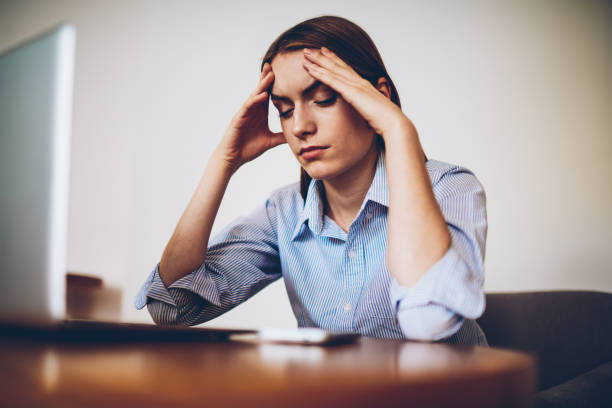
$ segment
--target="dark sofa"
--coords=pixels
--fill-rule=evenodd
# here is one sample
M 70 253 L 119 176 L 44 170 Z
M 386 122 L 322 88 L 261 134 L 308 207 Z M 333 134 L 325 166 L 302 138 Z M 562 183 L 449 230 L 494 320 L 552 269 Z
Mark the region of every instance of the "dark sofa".
M 551 291 L 545 292 L 510 293 L 490 293 L 486 295 L 487 306 L 485 312 L 478 322 L 486 335 L 490 346 L 525 351 L 535 356 L 538 363 L 538 391 L 535 397 L 536 407 L 612 407 L 612 294 L 588 291 Z

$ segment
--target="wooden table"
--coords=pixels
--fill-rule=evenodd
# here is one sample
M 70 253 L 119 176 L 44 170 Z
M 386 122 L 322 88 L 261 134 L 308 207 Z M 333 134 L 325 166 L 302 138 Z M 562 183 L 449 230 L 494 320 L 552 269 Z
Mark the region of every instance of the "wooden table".
M 352 344 L 328 347 L 289 345 L 240 341 L 109 344 L 56 343 L 0 338 L 0 368 L 1 406 L 72 407 L 190 407 L 194 406 L 337 407 L 392 407 L 396 406 L 439 407 L 496 407 L 529 406 L 535 386 L 534 360 L 529 356 L 518 352 L 478 347 L 420 343 L 363 338 Z

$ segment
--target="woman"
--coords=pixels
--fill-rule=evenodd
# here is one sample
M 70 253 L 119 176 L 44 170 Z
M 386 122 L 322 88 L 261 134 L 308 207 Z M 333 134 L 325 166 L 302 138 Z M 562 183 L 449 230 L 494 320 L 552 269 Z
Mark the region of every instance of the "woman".
M 356 331 L 369 336 L 477 344 L 486 344 L 486 339 L 474 320 L 484 311 L 483 262 L 487 226 L 484 190 L 470 170 L 425 158 L 414 124 L 400 109 L 399 96 L 373 42 L 361 28 L 343 18 L 327 16 L 304 21 L 279 36 L 264 56 L 259 83 L 233 119 L 210 160 L 199 185 L 169 241 L 157 268 L 152 272 L 136 298 L 138 309 L 146 305 L 156 323 L 196 325 L 231 309 L 282 275 L 299 327 L 319 327 L 334 331 Z M 236 169 L 266 151 L 286 141 L 302 167 L 301 183 L 279 189 L 251 216 L 237 220 L 209 243 L 210 232 L 226 186 Z M 279 111 L 282 133 L 271 133 L 267 122 L 269 99 Z

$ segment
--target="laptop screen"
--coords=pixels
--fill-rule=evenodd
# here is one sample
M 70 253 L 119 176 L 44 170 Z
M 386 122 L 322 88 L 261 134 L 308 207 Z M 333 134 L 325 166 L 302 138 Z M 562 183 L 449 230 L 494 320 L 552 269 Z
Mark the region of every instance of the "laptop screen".
M 24 319 L 45 320 L 62 319 L 65 315 L 65 286 L 70 144 L 75 34 L 74 26 L 64 24 L 25 43 L 0 54 L 0 210 L 0 320 L 20 320 Z

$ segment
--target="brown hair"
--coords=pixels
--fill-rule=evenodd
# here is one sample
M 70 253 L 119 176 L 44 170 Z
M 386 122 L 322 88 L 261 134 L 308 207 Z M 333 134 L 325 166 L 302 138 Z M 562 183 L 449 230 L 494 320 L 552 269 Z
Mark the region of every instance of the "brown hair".
M 388 82 L 391 93 L 391 101 L 401 108 L 398 92 L 385 67 L 381 57 L 375 45 L 367 33 L 357 25 L 346 19 L 334 16 L 321 16 L 304 21 L 282 33 L 269 47 L 262 60 L 261 70 L 266 62 L 270 63 L 279 54 L 309 48 L 318 49 L 324 46 L 328 48 L 354 69 L 359 75 L 366 79 L 376 87 L 379 78 L 384 77 Z M 302 167 L 300 181 L 300 191 L 303 198 L 305 200 L 311 178 Z M 384 148 L 382 138 L 377 135 L 378 148 Z

